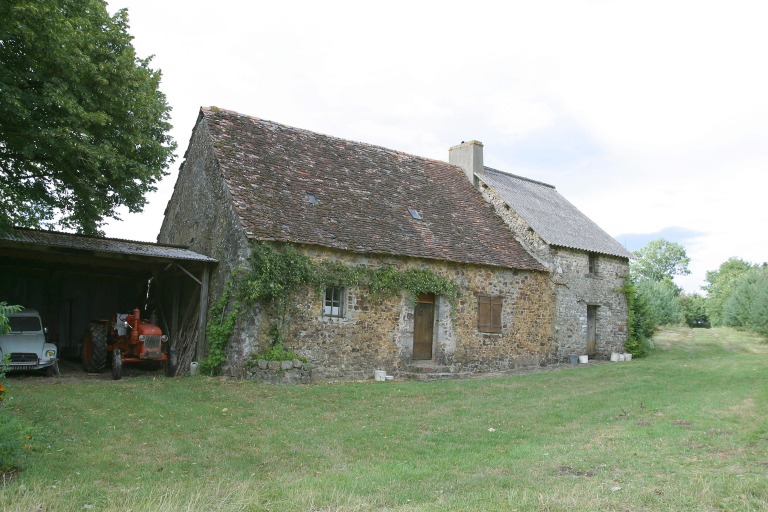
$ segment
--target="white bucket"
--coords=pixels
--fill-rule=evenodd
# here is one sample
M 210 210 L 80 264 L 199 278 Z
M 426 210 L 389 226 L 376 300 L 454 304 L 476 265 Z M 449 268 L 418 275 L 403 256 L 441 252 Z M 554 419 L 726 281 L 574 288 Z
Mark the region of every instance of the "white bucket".
M 588 355 L 580 355 L 579 358 L 579 363 L 585 364 L 588 363 Z
M 198 362 L 191 362 L 190 365 L 190 375 L 193 376 L 198 375 L 199 371 L 198 364 Z
M 631 361 L 632 359 L 632 354 L 630 353 L 624 353 L 624 361 Z
M 378 382 L 384 382 L 386 379 L 386 371 L 382 370 L 374 370 L 374 380 Z
M 615 352 L 612 352 L 611 355 L 610 360 L 611 362 L 615 362 L 619 361 L 619 353 Z

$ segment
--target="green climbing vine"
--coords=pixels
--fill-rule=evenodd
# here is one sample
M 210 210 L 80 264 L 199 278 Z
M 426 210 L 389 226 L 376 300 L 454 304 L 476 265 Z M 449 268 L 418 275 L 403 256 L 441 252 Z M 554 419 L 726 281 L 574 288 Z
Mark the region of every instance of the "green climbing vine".
M 278 248 L 268 243 L 258 242 L 253 244 L 250 258 L 247 267 L 235 273 L 217 302 L 210 308 L 208 328 L 209 355 L 201 364 L 203 371 L 214 371 L 224 362 L 226 344 L 234 331 L 241 305 L 249 306 L 260 303 L 269 320 L 269 346 L 266 351 L 277 355 L 284 351 L 284 340 L 292 305 L 295 301 L 297 293 L 310 287 L 321 293 L 326 285 L 349 287 L 368 287 L 373 295 L 382 296 L 397 294 L 404 290 L 415 300 L 418 294 L 431 293 L 445 298 L 453 305 L 458 295 L 458 286 L 447 278 L 426 269 L 418 268 L 402 270 L 392 267 L 375 268 L 351 265 L 339 262 L 315 262 L 291 245 L 284 245 Z
M 232 297 L 233 280 L 231 279 L 226 283 L 224 291 L 216 302 L 210 307 L 207 328 L 208 352 L 207 357 L 200 362 L 201 373 L 211 373 L 216 372 L 226 358 L 226 345 L 234 331 L 240 307 L 239 301 Z

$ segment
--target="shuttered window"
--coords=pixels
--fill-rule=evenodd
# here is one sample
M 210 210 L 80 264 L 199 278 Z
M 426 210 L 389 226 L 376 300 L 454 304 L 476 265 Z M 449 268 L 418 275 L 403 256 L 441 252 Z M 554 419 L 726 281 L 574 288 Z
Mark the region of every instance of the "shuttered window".
M 490 333 L 501 333 L 501 321 L 502 301 L 502 297 L 478 296 L 478 331 Z

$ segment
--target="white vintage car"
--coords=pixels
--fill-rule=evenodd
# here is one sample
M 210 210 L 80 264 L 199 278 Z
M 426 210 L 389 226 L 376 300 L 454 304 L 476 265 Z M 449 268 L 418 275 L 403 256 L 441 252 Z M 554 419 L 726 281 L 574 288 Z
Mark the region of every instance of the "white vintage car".
M 0 361 L 4 360 L 7 354 L 9 358 L 9 365 L 5 369 L 12 370 L 44 370 L 48 376 L 58 375 L 58 355 L 56 345 L 46 342 L 45 333 L 39 313 L 33 309 L 27 309 L 8 316 L 10 331 L 4 335 L 0 335 Z

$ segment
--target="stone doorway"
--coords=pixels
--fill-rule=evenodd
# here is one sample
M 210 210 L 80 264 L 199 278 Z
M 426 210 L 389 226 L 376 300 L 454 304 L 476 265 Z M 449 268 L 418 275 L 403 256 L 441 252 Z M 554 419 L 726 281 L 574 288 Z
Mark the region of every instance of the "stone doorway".
M 414 309 L 414 325 L 413 348 L 412 360 L 431 360 L 434 332 L 435 304 L 435 294 L 419 294 Z

